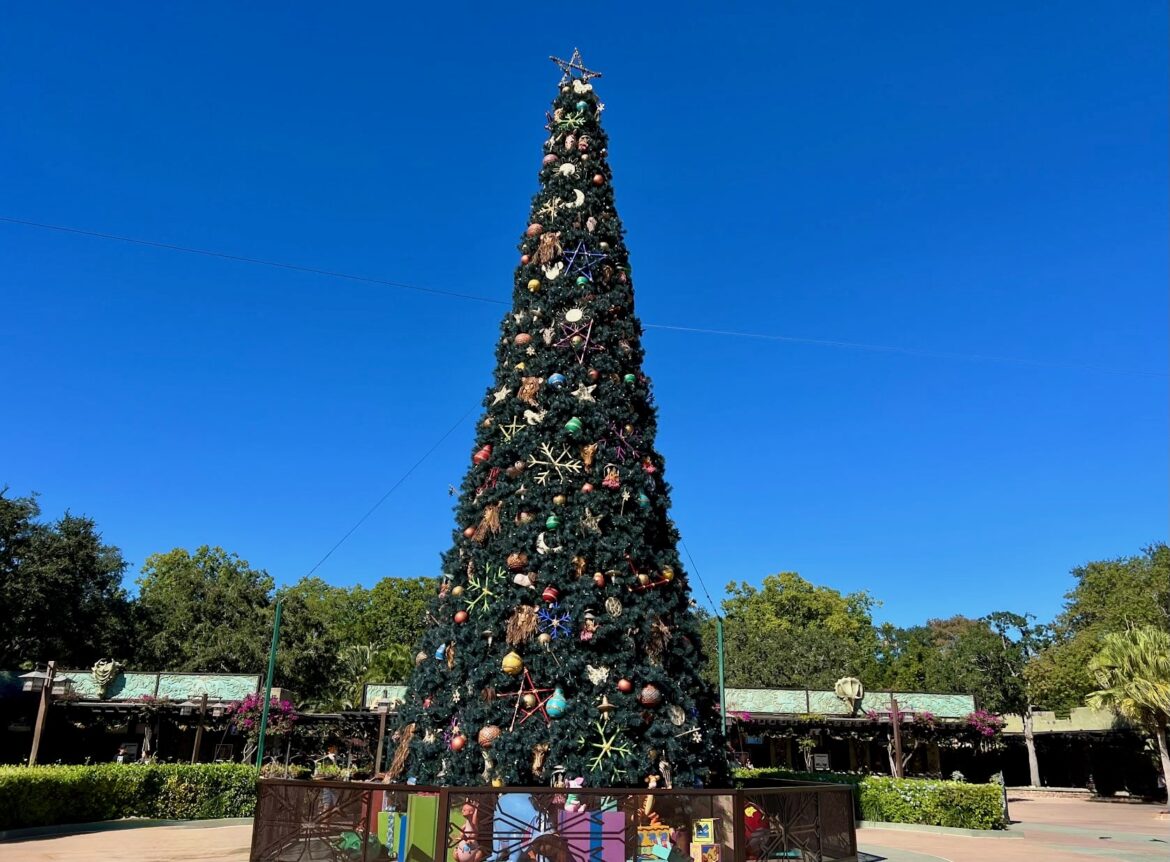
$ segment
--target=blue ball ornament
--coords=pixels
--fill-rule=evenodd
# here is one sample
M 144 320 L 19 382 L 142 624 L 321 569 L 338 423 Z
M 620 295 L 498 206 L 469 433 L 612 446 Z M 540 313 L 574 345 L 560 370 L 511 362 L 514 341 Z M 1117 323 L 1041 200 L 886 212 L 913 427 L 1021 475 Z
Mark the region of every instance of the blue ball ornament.
M 577 111 L 585 111 L 588 107 L 588 103 L 583 100 L 576 103 L 576 107 Z
M 548 377 L 547 382 L 549 386 L 558 388 L 564 385 L 566 381 L 566 379 L 564 375 L 560 373 L 553 373 Z
M 563 691 L 560 686 L 557 686 L 552 694 L 546 702 L 545 707 L 548 714 L 551 718 L 557 718 L 563 715 L 567 709 L 568 704 Z
M 643 492 L 639 494 L 637 500 L 640 507 L 644 509 L 649 507 L 651 502 L 649 497 Z

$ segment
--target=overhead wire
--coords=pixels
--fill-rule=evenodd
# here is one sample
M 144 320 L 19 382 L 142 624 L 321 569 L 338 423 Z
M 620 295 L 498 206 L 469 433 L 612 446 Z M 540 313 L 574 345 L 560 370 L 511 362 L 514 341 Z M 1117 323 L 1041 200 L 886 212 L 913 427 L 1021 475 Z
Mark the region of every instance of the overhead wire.
M 830 339 L 821 339 L 745 331 L 643 322 L 644 328 L 695 334 L 701 334 L 929 358 L 973 362 L 985 362 L 1042 368 L 1137 376 L 1162 379 L 1170 377 L 1170 373 L 1139 369 L 1128 369 L 1077 363 L 1065 363 L 1016 357 L 931 350 Z M 495 305 L 510 306 L 508 301 L 470 293 L 417 285 L 404 282 L 285 262 L 133 237 L 117 234 L 4 216 L 0 216 L 0 222 L 165 250 L 363 283 L 383 286 Z

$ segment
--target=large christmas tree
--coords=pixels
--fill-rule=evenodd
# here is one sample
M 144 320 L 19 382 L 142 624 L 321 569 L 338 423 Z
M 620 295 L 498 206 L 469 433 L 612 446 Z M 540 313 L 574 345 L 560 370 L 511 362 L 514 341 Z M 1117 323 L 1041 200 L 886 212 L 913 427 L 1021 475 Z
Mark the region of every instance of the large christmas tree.
M 564 74 L 548 120 L 539 186 L 521 244 L 512 311 L 504 317 L 495 373 L 458 501 L 454 547 L 443 556 L 443 571 L 404 707 L 391 776 L 424 784 L 540 784 L 580 778 L 588 785 L 717 785 L 726 779 L 721 722 L 711 687 L 699 677 L 704 660 L 686 577 L 678 556 L 662 460 L 655 449 L 656 421 L 649 381 L 642 371 L 643 349 L 622 225 L 616 212 L 599 100 L 576 51 L 570 61 L 557 61 Z

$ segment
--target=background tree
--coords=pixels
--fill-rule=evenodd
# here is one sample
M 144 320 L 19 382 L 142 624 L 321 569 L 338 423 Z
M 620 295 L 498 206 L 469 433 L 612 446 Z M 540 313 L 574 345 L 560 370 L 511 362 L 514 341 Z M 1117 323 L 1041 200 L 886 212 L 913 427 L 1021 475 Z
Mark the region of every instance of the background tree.
M 1170 631 L 1170 548 L 1163 542 L 1144 548 L 1141 554 L 1112 560 L 1091 562 L 1071 570 L 1077 584 L 1066 596 L 1065 608 L 1053 624 L 1053 642 L 1028 668 L 1029 683 L 1046 704 L 1062 712 L 1082 704 L 1086 696 L 1096 685 L 1087 665 L 1108 633 L 1126 631 L 1133 627 L 1151 626 L 1163 631 Z
M 808 582 L 795 573 L 787 572 L 767 576 L 759 589 L 744 582 L 727 586 L 728 597 L 722 603 L 724 618 L 726 685 L 736 687 L 795 687 L 830 688 L 841 676 L 855 676 L 865 681 L 876 678 L 878 638 L 871 617 L 876 602 L 866 591 L 847 594 Z M 704 639 L 713 663 L 716 651 L 713 619 L 704 620 Z
M 983 617 L 994 637 L 988 639 L 983 647 L 975 650 L 974 660 L 984 676 L 985 708 L 1001 714 L 1014 714 L 1021 718 L 1029 765 L 1030 785 L 1038 787 L 1040 783 L 1039 767 L 1034 738 L 1033 717 L 1034 693 L 1029 684 L 1025 671 L 1029 663 L 1050 642 L 1047 627 L 1033 624 L 1033 616 L 1001 611 Z
M 138 664 L 146 669 L 260 674 L 266 666 L 271 633 L 271 597 L 274 581 L 265 571 L 252 569 L 244 559 L 219 547 L 200 546 L 193 554 L 179 548 L 147 558 L 139 580 L 138 609 L 142 635 Z
M 4 618 L 0 630 L 0 667 L 23 667 L 53 659 L 64 665 L 87 667 L 102 657 L 125 658 L 130 649 L 129 605 L 121 584 L 126 565 L 118 548 L 104 542 L 92 519 L 67 513 L 53 523 L 39 523 L 40 510 L 34 497 L 10 498 L 6 490 L 0 490 L 0 606 Z
M 1111 709 L 1149 731 L 1155 738 L 1159 755 L 1164 787 L 1170 787 L 1170 748 L 1167 741 L 1167 727 L 1170 722 L 1170 633 L 1154 626 L 1145 626 L 1122 632 L 1116 632 L 1105 635 L 1100 649 L 1089 663 L 1089 670 L 1099 687 L 1088 696 L 1088 702 L 1092 707 Z

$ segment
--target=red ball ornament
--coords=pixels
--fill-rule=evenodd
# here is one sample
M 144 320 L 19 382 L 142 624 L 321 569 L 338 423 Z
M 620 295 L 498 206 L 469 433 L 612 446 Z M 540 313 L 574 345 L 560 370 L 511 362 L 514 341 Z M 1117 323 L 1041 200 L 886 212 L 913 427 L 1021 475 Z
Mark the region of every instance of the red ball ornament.
M 594 487 L 591 483 L 585 482 L 581 488 L 581 492 L 586 494 L 594 492 Z
M 462 624 L 466 623 L 469 617 L 467 611 L 463 610 L 458 610 L 454 615 L 454 622 L 457 624 Z
M 450 750 L 457 752 L 463 749 L 467 742 L 467 738 L 461 734 L 456 734 L 450 739 L 449 746 Z
M 474 464 L 479 465 L 486 463 L 490 458 L 492 454 L 492 444 L 486 444 L 472 456 L 472 460 Z
M 555 587 L 550 585 L 545 587 L 542 593 L 543 600 L 550 603 L 558 601 L 559 595 L 559 591 Z
M 543 166 L 548 166 L 557 163 L 557 156 L 553 154 L 548 154 L 543 157 L 542 162 Z
M 529 254 L 525 254 L 521 256 L 520 261 L 521 265 L 528 265 L 531 259 Z
M 530 237 L 539 237 L 543 231 L 542 225 L 538 223 L 531 223 L 526 230 L 526 235 Z
M 473 538 L 476 532 L 476 527 L 470 526 L 465 528 L 463 532 L 464 537 L 469 539 Z
M 593 576 L 593 581 L 597 587 L 605 587 L 606 581 L 604 574 L 600 572 L 596 572 Z
M 602 174 L 595 174 L 592 179 L 593 184 L 596 186 L 600 186 L 604 184 L 605 180 Z
M 587 373 L 589 380 L 595 382 L 600 378 L 600 372 L 596 369 L 590 368 Z
M 632 691 L 633 687 L 633 683 L 628 679 L 622 677 L 617 683 L 618 690 L 623 693 L 628 693 Z

